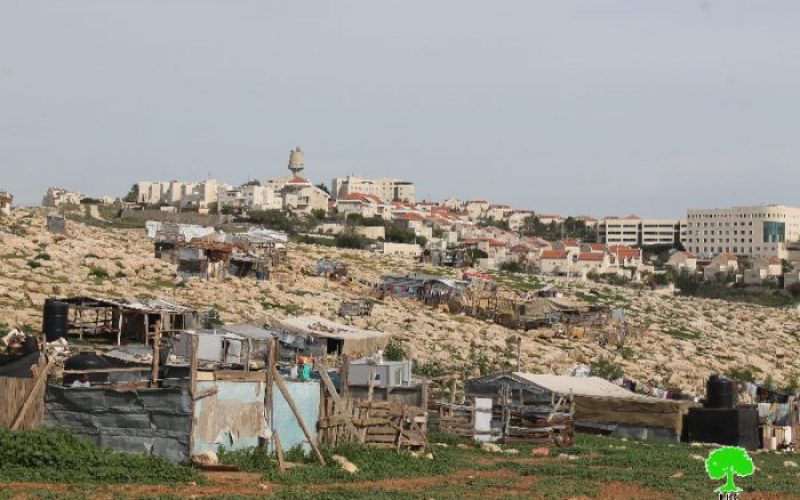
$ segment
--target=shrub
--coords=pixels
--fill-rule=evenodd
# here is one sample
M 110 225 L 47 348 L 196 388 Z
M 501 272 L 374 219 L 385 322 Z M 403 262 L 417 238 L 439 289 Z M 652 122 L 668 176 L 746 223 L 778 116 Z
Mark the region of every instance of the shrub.
M 142 454 L 118 453 L 97 446 L 62 429 L 47 429 L 13 432 L 0 428 L 0 482 L 15 481 L 36 481 L 78 483 L 133 483 L 148 484 L 202 481 L 200 474 L 189 467 L 170 464 L 166 460 Z
M 387 360 L 392 361 L 402 361 L 406 359 L 407 354 L 405 349 L 400 341 L 395 339 L 392 339 L 387 346 L 384 352 L 384 356 Z
M 107 279 L 110 277 L 108 273 L 105 269 L 99 267 L 91 266 L 88 275 L 97 279 Z
M 604 357 L 602 357 L 592 363 L 590 367 L 590 371 L 591 375 L 609 380 L 617 379 L 623 376 L 623 369 L 611 360 Z

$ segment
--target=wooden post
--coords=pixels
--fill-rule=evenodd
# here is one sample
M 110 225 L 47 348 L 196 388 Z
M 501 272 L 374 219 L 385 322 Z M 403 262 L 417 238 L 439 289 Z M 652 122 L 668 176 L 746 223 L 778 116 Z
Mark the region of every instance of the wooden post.
M 148 340 L 149 332 L 149 316 L 146 312 L 144 315 L 144 340 L 145 346 L 149 346 L 149 338 Z
M 151 375 L 151 387 L 157 387 L 159 375 L 160 350 L 161 330 L 161 320 L 157 320 L 155 327 L 153 350 L 153 355 Z
M 197 392 L 197 379 L 198 357 L 198 346 L 199 340 L 197 335 L 191 335 L 190 340 L 190 393 L 192 401 L 192 417 L 190 422 L 189 445 L 189 456 L 191 457 L 194 451 L 195 438 L 194 437 L 196 415 L 195 414 L 195 406 L 194 401 L 196 400 Z
M 272 339 L 269 344 L 265 358 L 265 384 L 266 382 L 264 397 L 264 411 L 266 423 L 270 431 L 273 431 L 272 412 L 273 403 L 272 392 L 273 381 L 272 374 L 272 367 L 274 366 L 273 357 L 275 346 L 277 339 Z
M 275 452 L 279 467 L 279 472 L 282 473 L 286 470 L 284 454 L 279 434 L 276 430 L 273 434 L 273 439 Z
M 10 429 L 13 430 L 18 430 L 34 399 L 34 395 L 38 392 L 46 380 L 53 364 L 51 359 L 38 374 L 36 381 L 28 394 L 23 404 L 14 420 Z
M 318 447 L 314 438 L 307 427 L 294 401 L 274 365 L 272 368 L 272 373 L 275 382 L 293 413 L 300 427 L 312 448 L 316 456 L 318 461 L 321 465 L 325 465 L 325 461 Z
M 123 316 L 121 308 L 119 311 L 118 327 L 117 336 L 117 345 L 120 346 L 121 344 L 122 327 L 123 323 Z M 113 318 L 113 313 L 112 316 Z
M 192 334 L 190 340 L 191 353 L 190 364 L 190 390 L 193 397 L 194 397 L 197 390 L 197 381 L 198 359 L 198 348 L 199 340 L 196 334 Z
M 349 355 L 343 355 L 343 357 L 340 375 L 341 391 L 342 392 L 341 397 L 345 400 L 349 399 Z

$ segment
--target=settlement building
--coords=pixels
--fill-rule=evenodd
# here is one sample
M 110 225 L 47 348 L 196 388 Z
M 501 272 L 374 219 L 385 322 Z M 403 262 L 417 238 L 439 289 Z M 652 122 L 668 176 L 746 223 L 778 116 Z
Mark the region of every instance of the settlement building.
M 66 205 L 78 205 L 85 196 L 79 193 L 64 188 L 54 187 L 50 187 L 44 196 L 42 202 L 42 206 L 49 207 L 60 207 Z
M 368 179 L 351 175 L 340 178 L 334 178 L 332 181 L 332 195 L 338 200 L 346 197 L 352 194 L 360 194 L 376 196 L 385 202 L 400 201 L 413 203 L 415 200 L 415 186 L 413 183 L 393 178 Z
M 610 245 L 646 246 L 651 245 L 675 245 L 680 241 L 681 227 L 681 221 L 672 219 L 643 219 L 633 215 L 623 218 L 606 218 L 598 223 L 598 242 Z
M 704 257 L 710 257 L 717 254 L 726 253 L 753 258 L 764 257 L 788 258 L 790 244 L 800 242 L 800 208 L 781 205 L 763 205 L 761 206 L 737 207 L 722 209 L 690 209 L 687 213 L 686 230 L 682 243 L 686 249 Z

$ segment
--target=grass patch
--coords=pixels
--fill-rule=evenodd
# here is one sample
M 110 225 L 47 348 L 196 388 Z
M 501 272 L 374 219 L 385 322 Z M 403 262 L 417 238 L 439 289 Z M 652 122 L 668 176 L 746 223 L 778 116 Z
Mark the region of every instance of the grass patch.
M 670 328 L 663 332 L 675 338 L 683 340 L 696 340 L 701 338 L 700 333 L 692 331 L 687 329 L 681 328 Z
M 62 429 L 49 429 L 16 432 L 0 429 L 0 482 L 97 483 L 161 484 L 183 483 L 203 480 L 193 468 L 169 463 L 165 460 L 142 454 L 117 453 L 94 445 Z

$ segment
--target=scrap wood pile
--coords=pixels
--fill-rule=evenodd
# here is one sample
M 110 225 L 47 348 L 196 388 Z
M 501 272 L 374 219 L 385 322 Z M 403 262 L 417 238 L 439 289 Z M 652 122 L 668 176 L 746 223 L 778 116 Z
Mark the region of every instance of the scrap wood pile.
M 553 412 L 548 416 L 543 418 L 541 413 L 522 406 L 508 409 L 505 428 L 501 440 L 503 444 L 520 444 L 568 446 L 574 442 L 573 418 L 571 414 L 563 412 Z

